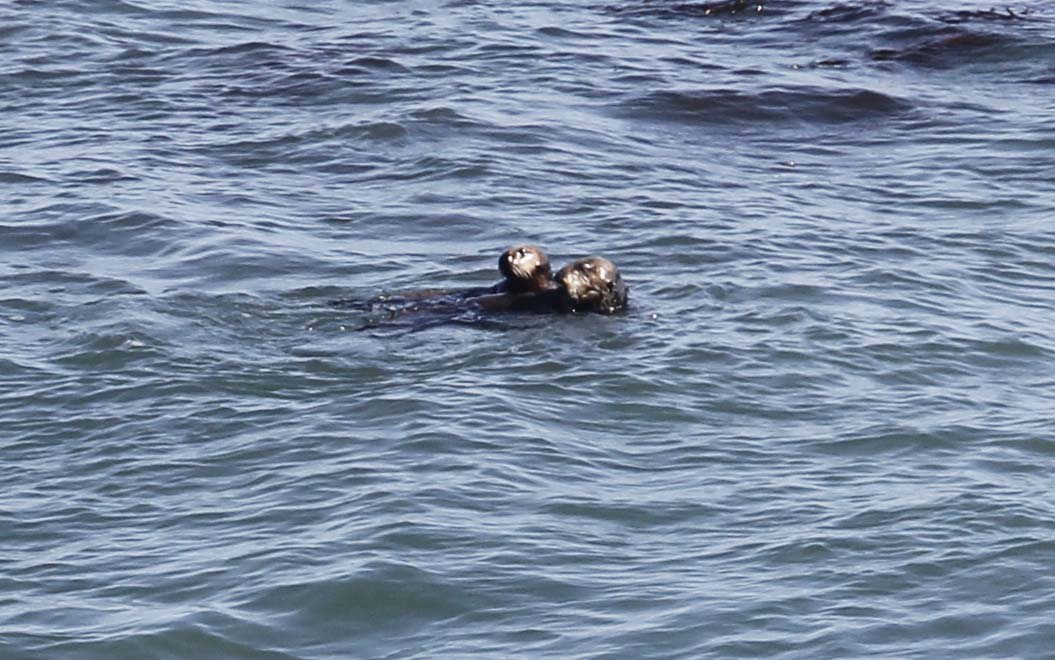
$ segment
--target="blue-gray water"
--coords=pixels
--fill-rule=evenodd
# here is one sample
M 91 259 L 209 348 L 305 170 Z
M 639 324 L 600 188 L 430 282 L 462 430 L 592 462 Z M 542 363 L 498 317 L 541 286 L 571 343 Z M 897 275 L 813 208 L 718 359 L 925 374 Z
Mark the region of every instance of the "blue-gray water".
M 991 0 L 785 1 L 730 15 L 675 1 L 266 2 L 19 1 L 0 6 L 0 659 L 672 658 L 1055 658 L 1055 5 L 1038 1 L 990 12 Z M 358 332 L 365 315 L 326 304 L 409 288 L 490 285 L 499 251 L 519 241 L 541 244 L 557 263 L 596 252 L 616 261 L 632 289 L 632 309 L 622 316 L 519 316 L 383 323 Z

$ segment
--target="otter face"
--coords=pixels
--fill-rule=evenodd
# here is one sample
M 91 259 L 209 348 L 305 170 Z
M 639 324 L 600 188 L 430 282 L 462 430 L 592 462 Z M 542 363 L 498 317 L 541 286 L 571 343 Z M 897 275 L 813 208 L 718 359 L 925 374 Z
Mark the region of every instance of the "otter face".
M 593 311 L 609 314 L 619 311 L 626 306 L 628 298 L 628 288 L 623 282 L 619 271 L 612 262 L 601 257 L 590 257 L 575 261 L 563 267 L 558 273 L 556 279 L 564 290 L 568 305 L 572 311 Z
M 518 292 L 529 291 L 544 288 L 551 280 L 551 273 L 549 260 L 542 250 L 534 246 L 525 245 L 512 247 L 506 250 L 499 259 L 499 268 L 506 280 L 511 291 Z

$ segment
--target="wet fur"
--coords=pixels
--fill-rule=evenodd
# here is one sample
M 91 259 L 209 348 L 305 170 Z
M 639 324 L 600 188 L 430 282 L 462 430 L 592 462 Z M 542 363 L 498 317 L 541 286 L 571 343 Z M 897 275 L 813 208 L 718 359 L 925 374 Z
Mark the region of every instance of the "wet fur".
M 566 265 L 560 270 L 555 278 L 563 294 L 564 311 L 590 311 L 606 314 L 612 314 L 624 309 L 628 301 L 629 288 L 624 282 L 616 266 L 610 261 L 602 257 L 595 256 L 577 260 Z

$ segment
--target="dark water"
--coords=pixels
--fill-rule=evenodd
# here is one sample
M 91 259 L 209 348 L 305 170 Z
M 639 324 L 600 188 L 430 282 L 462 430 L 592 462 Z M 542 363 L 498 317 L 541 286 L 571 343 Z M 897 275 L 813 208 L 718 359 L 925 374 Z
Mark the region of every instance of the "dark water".
M 1055 5 L 1043 1 L 990 11 L 990 0 L 775 2 L 731 14 L 688 2 L 232 2 L 56 1 L 0 4 L 0 430 L 0 658 L 854 658 L 1055 658 Z M 525 240 L 546 247 L 556 263 L 596 252 L 617 261 L 632 289 L 633 309 L 623 316 L 513 316 L 417 326 L 383 323 L 357 333 L 365 315 L 325 303 L 409 288 L 490 285 L 500 249 Z

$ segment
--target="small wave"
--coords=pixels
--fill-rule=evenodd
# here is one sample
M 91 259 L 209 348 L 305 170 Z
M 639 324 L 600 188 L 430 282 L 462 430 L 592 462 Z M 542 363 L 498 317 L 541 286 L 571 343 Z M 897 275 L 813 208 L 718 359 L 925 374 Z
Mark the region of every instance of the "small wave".
M 645 119 L 706 124 L 757 122 L 801 121 L 823 123 L 839 123 L 871 120 L 880 117 L 901 115 L 910 111 L 914 106 L 906 100 L 867 89 L 826 90 L 815 88 L 797 88 L 765 91 L 755 94 L 726 89 L 690 92 L 670 90 L 650 93 L 618 107 L 619 111 Z
M 81 170 L 70 173 L 69 178 L 72 181 L 83 184 L 105 184 L 126 181 L 138 181 L 140 178 L 114 167 L 100 167 L 95 169 Z
M 115 328 L 108 332 L 84 332 L 66 342 L 69 350 L 65 352 L 58 352 L 53 359 L 56 364 L 68 368 L 90 371 L 119 371 L 145 360 L 156 358 L 161 354 L 158 348 L 159 341 L 129 327 L 122 330 Z
M 805 21 L 838 24 L 862 21 L 873 21 L 886 11 L 887 6 L 886 2 L 869 2 L 864 4 L 856 3 L 838 4 L 812 11 L 805 17 Z
M 605 5 L 604 10 L 610 13 L 634 16 L 651 16 L 663 18 L 720 17 L 725 18 L 737 16 L 757 16 L 768 12 L 771 6 L 764 0 L 714 0 L 710 2 L 636 3 L 624 3 L 616 5 Z M 781 4 L 788 4 L 786 2 L 772 3 L 779 12 Z
M 256 626 L 210 610 L 205 610 L 172 622 L 158 623 L 154 618 L 134 628 L 109 632 L 105 635 L 90 636 L 75 640 L 69 635 L 40 635 L 35 640 L 35 649 L 43 657 L 155 657 L 184 658 L 198 656 L 205 648 L 209 655 L 218 654 L 224 657 L 255 658 L 266 660 L 301 660 L 307 656 L 290 654 L 274 648 L 245 632 L 244 629 L 259 630 Z
M 995 21 L 999 22 L 1033 20 L 1033 12 L 1028 6 L 1017 11 L 1010 7 L 997 8 L 993 7 L 986 10 L 959 10 L 938 13 L 937 19 L 952 24 L 983 21 Z
M 978 59 L 986 54 L 988 50 L 1007 43 L 1008 39 L 1000 35 L 956 30 L 951 30 L 912 38 L 912 43 L 896 48 L 879 48 L 871 50 L 870 57 L 876 61 L 901 61 L 921 66 L 938 67 L 948 67 Z
M 395 60 L 390 58 L 374 56 L 362 56 L 351 59 L 345 63 L 346 66 L 360 68 L 365 70 L 390 72 L 398 74 L 407 72 L 407 68 Z
M 218 65 L 217 58 L 229 58 L 229 56 L 240 56 L 245 55 L 256 57 L 263 55 L 269 55 L 278 58 L 283 58 L 295 54 L 296 50 L 290 47 L 274 43 L 257 41 L 248 41 L 235 44 L 213 47 L 197 47 L 188 49 L 171 57 L 189 58 L 198 57 L 205 61 L 210 61 Z
M 15 172 L 0 172 L 0 183 L 19 184 L 29 184 L 42 183 L 46 184 L 55 182 L 46 178 Z
M 366 630 L 397 629 L 416 626 L 420 621 L 451 618 L 466 612 L 471 602 L 478 599 L 459 586 L 448 582 L 437 573 L 408 564 L 389 562 L 375 562 L 362 567 L 354 576 L 302 583 L 273 586 L 255 594 L 245 607 L 263 613 L 270 612 L 302 621 L 309 627 L 317 621 L 331 619 L 335 612 L 341 612 L 344 626 Z
M 1018 28 L 1018 24 L 1030 24 L 1040 19 L 1027 8 L 1017 11 L 1012 8 L 979 10 L 950 10 L 937 6 L 918 12 L 908 11 L 903 4 L 884 2 L 851 2 L 814 10 L 794 23 L 798 29 L 817 38 L 851 38 L 848 47 L 873 62 L 898 62 L 914 66 L 930 68 L 951 68 L 983 59 L 1006 57 L 1006 49 L 1025 38 L 1026 32 Z
M 843 434 L 819 443 L 814 446 L 815 451 L 846 456 L 876 456 L 887 453 L 897 454 L 952 451 L 962 436 L 956 430 L 923 430 L 900 424 L 895 425 L 883 424 L 855 432 Z

